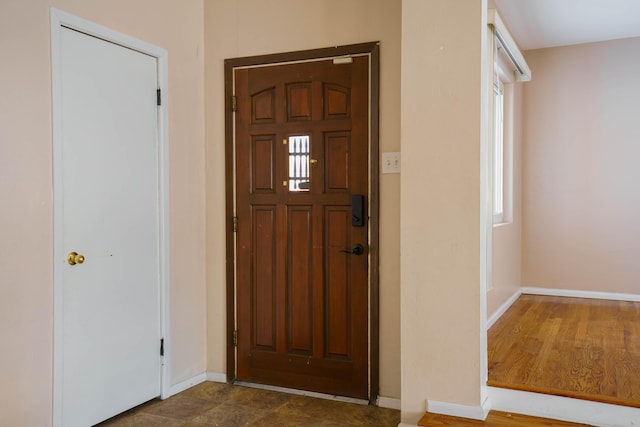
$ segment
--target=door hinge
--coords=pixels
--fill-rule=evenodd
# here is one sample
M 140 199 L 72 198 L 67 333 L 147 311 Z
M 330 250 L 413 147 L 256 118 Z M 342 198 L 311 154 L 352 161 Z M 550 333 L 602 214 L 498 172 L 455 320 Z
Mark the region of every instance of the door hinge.
M 233 332 L 233 346 L 236 347 L 238 346 L 238 332 L 239 331 L 235 330 Z
M 231 110 L 232 112 L 236 112 L 237 110 L 237 98 L 234 94 L 232 97 L 231 95 Z
M 157 97 L 157 106 L 161 106 L 161 90 L 162 89 L 158 88 L 156 93 Z
M 160 356 L 164 356 L 164 340 L 162 337 L 160 340 Z
M 234 233 L 238 231 L 238 217 L 236 216 L 234 216 L 232 220 L 232 230 Z

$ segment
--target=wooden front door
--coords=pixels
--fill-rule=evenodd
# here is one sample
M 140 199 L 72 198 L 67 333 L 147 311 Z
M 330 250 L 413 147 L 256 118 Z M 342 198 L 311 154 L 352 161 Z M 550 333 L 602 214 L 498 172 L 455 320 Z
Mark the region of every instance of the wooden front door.
M 369 190 L 369 56 L 359 56 L 346 61 L 327 60 L 235 70 L 236 117 L 236 237 L 237 319 L 237 380 L 247 381 L 360 398 L 368 398 L 368 258 L 369 221 L 366 212 Z

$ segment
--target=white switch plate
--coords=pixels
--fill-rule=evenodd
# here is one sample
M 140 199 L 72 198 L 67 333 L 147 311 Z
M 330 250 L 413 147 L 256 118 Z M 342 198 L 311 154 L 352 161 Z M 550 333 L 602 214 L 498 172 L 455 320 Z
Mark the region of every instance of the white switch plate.
M 382 174 L 390 174 L 394 173 L 396 174 L 400 173 L 400 152 L 382 152 Z

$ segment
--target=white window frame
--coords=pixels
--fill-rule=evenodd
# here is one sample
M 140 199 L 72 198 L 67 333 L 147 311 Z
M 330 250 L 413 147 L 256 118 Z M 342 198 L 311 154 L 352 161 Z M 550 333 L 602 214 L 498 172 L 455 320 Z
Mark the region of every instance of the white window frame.
M 493 193 L 492 207 L 493 223 L 496 224 L 502 223 L 504 218 L 504 123 L 504 85 L 498 76 L 494 77 L 493 92 L 493 133 L 492 150 L 493 158 L 492 177 Z
M 512 154 L 513 148 L 513 134 L 512 129 L 513 115 L 514 66 L 501 50 L 502 48 L 496 40 L 496 48 L 494 52 L 494 67 L 492 125 L 492 136 L 491 140 L 492 154 L 492 213 L 494 226 L 511 222 L 513 197 L 513 158 Z

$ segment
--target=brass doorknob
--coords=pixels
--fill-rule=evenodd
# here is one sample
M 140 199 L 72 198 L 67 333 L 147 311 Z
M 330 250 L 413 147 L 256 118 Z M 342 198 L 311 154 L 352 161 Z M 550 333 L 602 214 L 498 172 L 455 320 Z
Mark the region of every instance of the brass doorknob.
M 85 258 L 83 255 L 79 254 L 76 252 L 70 252 L 67 257 L 67 261 L 69 265 L 81 264 L 84 262 Z

